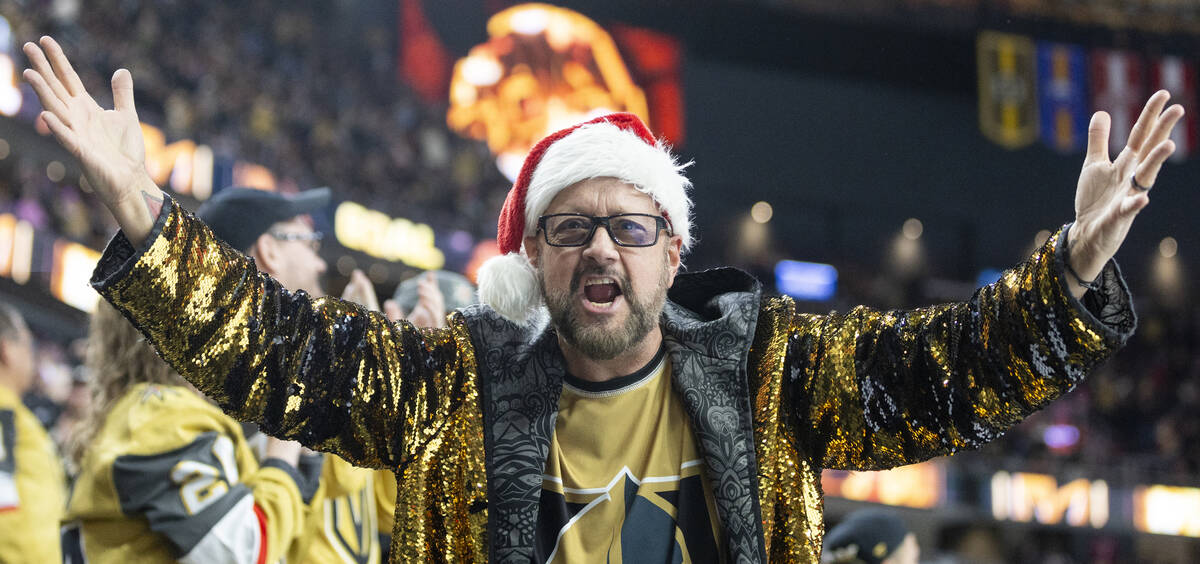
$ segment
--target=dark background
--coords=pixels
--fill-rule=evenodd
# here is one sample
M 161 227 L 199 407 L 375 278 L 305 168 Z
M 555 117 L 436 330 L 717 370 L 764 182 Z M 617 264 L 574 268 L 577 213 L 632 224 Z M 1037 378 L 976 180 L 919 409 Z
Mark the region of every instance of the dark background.
M 972 9 L 903 9 L 904 3 L 854 3 L 884 6 L 869 14 L 830 2 L 814 10 L 799 2 L 661 2 L 571 0 L 558 3 L 605 23 L 622 22 L 670 33 L 685 44 L 684 83 L 687 137 L 679 153 L 696 163 L 691 169 L 700 242 L 687 264 L 695 269 L 732 262 L 751 268 L 733 249 L 739 224 L 756 200 L 771 202 L 776 213 L 769 225 L 774 256 L 832 262 L 844 268 L 878 269 L 905 219 L 915 217 L 923 222 L 928 275 L 973 282 L 982 268 L 1006 268 L 1027 255 L 1038 230 L 1054 230 L 1072 219 L 1074 190 L 1083 154 L 1061 155 L 1038 143 L 1013 152 L 986 140 L 979 131 L 974 40 L 981 29 L 1025 34 L 1037 40 L 1060 40 L 1092 47 L 1124 47 L 1148 56 L 1169 53 L 1197 59 L 1197 38 L 1180 32 L 1155 33 L 1018 17 L 991 3 L 969 3 Z M 1190 220 L 1200 200 L 1193 180 L 1200 171 L 1200 155 L 1180 163 L 1169 163 L 1160 175 L 1151 205 L 1143 212 L 1118 257 L 1134 287 L 1146 289 L 1151 261 L 1163 236 L 1175 236 L 1188 282 L 1196 275 L 1187 266 L 1200 260 L 1200 239 Z M 429 16 L 453 51 L 483 40 L 481 31 L 487 2 L 424 2 Z

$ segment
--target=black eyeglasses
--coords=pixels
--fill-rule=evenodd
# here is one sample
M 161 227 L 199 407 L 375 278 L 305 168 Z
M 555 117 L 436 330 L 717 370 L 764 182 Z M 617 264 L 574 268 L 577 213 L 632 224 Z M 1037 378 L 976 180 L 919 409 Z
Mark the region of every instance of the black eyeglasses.
M 324 233 L 320 232 L 301 233 L 273 231 L 268 234 L 277 240 L 288 241 L 297 241 L 306 243 L 315 252 L 319 252 Z
M 584 246 L 590 242 L 598 226 L 603 225 L 614 243 L 619 246 L 628 247 L 648 247 L 656 244 L 659 230 L 667 230 L 670 236 L 668 223 L 664 217 L 649 214 L 631 213 L 599 217 L 580 214 L 563 213 L 541 216 L 538 220 L 538 230 L 542 232 L 548 245 L 559 247 L 573 247 Z

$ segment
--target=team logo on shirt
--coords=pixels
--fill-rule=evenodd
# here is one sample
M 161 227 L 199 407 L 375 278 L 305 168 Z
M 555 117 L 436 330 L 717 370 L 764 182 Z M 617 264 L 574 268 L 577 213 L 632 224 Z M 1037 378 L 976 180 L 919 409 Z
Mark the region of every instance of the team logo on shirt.
M 567 562 L 566 552 L 584 550 L 587 554 L 570 554 L 573 559 L 586 558 L 594 561 L 602 557 L 607 562 L 666 562 L 697 563 L 719 561 L 712 523 L 705 497 L 701 460 L 685 462 L 678 475 L 637 478 L 625 467 L 603 487 L 583 489 L 564 488 L 559 478 L 546 475 L 543 485 L 537 538 L 539 562 Z M 623 522 L 619 531 L 606 530 L 612 523 Z
M 379 549 L 376 534 L 377 529 L 372 486 L 368 480 L 367 485 L 358 492 L 333 499 L 327 499 L 324 503 L 324 524 L 323 533 L 329 544 L 346 564 L 367 564 Z

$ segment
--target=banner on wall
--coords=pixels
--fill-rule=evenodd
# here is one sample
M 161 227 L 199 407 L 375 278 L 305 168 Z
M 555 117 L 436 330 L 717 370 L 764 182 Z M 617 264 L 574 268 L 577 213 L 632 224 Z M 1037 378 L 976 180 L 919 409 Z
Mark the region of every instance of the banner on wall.
M 1183 121 L 1173 130 L 1171 138 L 1176 143 L 1176 150 L 1171 159 L 1175 161 L 1183 161 L 1195 151 L 1197 135 L 1196 124 L 1196 116 L 1192 115 L 1192 111 L 1195 107 L 1196 89 L 1196 64 L 1176 56 L 1165 56 L 1159 58 L 1152 63 L 1150 76 L 1152 92 L 1164 88 L 1172 93 L 1172 102 L 1181 104 L 1185 109 Z
M 1132 129 L 1150 93 L 1164 88 L 1172 94 L 1171 104 L 1181 104 L 1188 112 L 1171 134 L 1177 148 L 1171 160 L 1182 161 L 1194 154 L 1200 141 L 1200 121 L 1194 111 L 1197 100 L 1197 62 L 1175 55 L 1149 57 L 1128 50 L 1104 48 L 1088 49 L 1082 46 L 1046 41 L 1037 41 L 1018 35 L 985 31 L 977 37 L 977 61 L 979 77 L 979 117 L 981 132 L 990 140 L 1009 149 L 1023 148 L 1037 137 L 1048 147 L 1064 153 L 1080 153 L 1086 146 L 1089 121 L 1095 111 L 1106 111 L 1111 119 L 1109 152 L 1114 156 L 1126 147 Z
M 1060 152 L 1072 153 L 1085 149 L 1090 116 L 1087 95 L 1087 54 L 1081 47 L 1054 42 L 1037 42 L 1037 87 L 1040 122 L 1040 138 L 1044 144 Z
M 982 32 L 977 39 L 977 62 L 979 73 L 979 115 L 981 131 L 988 139 L 1007 148 L 1014 149 L 1029 145 L 1037 138 L 1038 126 L 1038 109 L 1036 101 L 1035 44 L 1031 39 L 1017 35 L 993 32 Z
M 1134 53 L 1112 49 L 1096 49 L 1091 52 L 1090 71 L 1091 80 L 1090 84 L 1093 109 L 1107 111 L 1111 117 L 1110 142 L 1110 152 L 1114 155 L 1123 149 L 1128 141 L 1130 132 L 1146 99 L 1144 84 L 1144 64 L 1140 56 Z

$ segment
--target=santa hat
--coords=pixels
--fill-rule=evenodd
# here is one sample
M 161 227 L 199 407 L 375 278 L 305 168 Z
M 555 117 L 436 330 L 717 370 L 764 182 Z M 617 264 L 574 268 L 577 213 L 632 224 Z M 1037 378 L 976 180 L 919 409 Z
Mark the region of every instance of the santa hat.
M 499 217 L 497 239 L 501 254 L 486 261 L 478 271 L 479 296 L 482 301 L 510 320 L 524 323 L 542 308 L 542 298 L 533 268 L 523 250 L 523 237 L 536 232 L 538 219 L 560 191 L 580 181 L 598 177 L 613 177 L 630 184 L 653 199 L 674 233 L 682 238 L 682 249 L 689 250 L 691 243 L 691 202 L 686 192 L 692 183 L 681 173 L 690 163 L 680 165 L 663 142 L 656 140 L 645 124 L 632 113 L 613 113 L 554 133 L 540 141 L 527 155 L 519 175 L 507 196 Z

